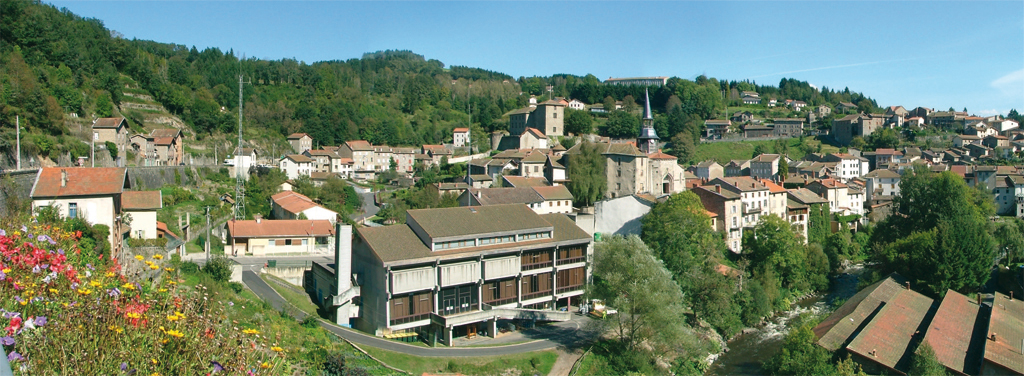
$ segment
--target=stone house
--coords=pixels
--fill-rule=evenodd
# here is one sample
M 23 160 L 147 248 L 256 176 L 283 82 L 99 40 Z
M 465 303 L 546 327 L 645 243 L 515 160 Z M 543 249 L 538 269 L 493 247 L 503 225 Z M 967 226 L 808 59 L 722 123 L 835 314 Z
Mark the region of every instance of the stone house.
M 287 137 L 287 140 L 296 154 L 302 154 L 306 151 L 313 149 L 313 141 L 312 137 L 305 133 L 293 133 Z
M 111 142 L 117 145 L 118 151 L 123 153 L 127 150 L 129 138 L 128 124 L 126 118 L 122 117 L 110 117 L 108 118 L 101 118 L 94 120 L 92 124 L 93 140 L 97 145 L 102 145 L 107 142 Z

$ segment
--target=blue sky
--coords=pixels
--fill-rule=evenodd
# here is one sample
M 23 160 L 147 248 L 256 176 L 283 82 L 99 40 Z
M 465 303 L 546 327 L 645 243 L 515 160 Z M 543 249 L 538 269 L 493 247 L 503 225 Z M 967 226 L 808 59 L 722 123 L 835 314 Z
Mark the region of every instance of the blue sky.
M 679 1 L 645 2 L 409 2 L 287 1 L 159 2 L 56 1 L 51 3 L 82 16 L 96 18 L 126 37 L 235 51 L 238 55 L 270 59 L 293 58 L 307 62 L 356 58 L 367 52 L 389 49 L 406 49 L 450 65 L 463 65 L 507 73 L 515 77 L 566 73 L 599 77 L 674 76 L 691 79 L 701 74 L 721 79 L 754 81 L 775 85 L 785 76 L 817 85 L 862 92 L 876 99 L 880 106 L 895 105 L 966 109 L 978 115 L 1024 111 L 1024 2 L 885 1 L 711 2 Z

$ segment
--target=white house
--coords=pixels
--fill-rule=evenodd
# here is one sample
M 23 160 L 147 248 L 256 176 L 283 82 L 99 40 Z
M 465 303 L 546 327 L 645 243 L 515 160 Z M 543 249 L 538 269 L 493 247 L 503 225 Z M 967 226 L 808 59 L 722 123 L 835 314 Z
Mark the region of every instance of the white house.
M 124 191 L 121 195 L 121 210 L 128 216 L 130 216 L 130 230 L 129 235 L 132 238 L 143 239 L 154 239 L 158 237 L 157 224 L 157 211 L 162 208 L 162 191 Z
M 280 170 L 284 172 L 289 179 L 295 179 L 301 176 L 309 176 L 313 171 L 313 160 L 306 156 L 298 154 L 291 154 L 282 158 L 279 165 Z
M 109 227 L 108 240 L 114 250 L 121 250 L 123 235 L 129 228 L 123 224 L 121 196 L 123 191 L 132 187 L 125 168 L 70 168 L 54 167 L 52 168 L 41 168 L 37 174 L 31 193 L 33 211 L 49 206 L 57 210 L 57 214 L 65 218 L 81 218 L 93 225 L 101 224 Z
M 892 198 L 900 195 L 900 185 L 901 176 L 894 171 L 886 169 L 876 169 L 863 176 L 866 183 L 866 201 L 871 201 L 884 198 Z
M 236 170 L 236 175 L 240 174 L 244 180 L 248 180 L 250 168 L 256 166 L 258 155 L 259 154 L 255 148 L 236 148 L 234 151 L 234 158 L 225 161 L 232 161 Z
M 453 143 L 455 147 L 461 147 L 470 145 L 470 128 L 455 128 L 453 131 Z
M 275 219 L 298 219 L 302 216 L 310 220 L 325 220 L 335 224 L 337 219 L 338 213 L 323 207 L 315 203 L 305 195 L 292 191 L 286 191 L 275 194 L 271 198 L 272 207 L 271 213 Z
M 577 99 L 573 99 L 568 102 L 568 103 L 567 107 L 574 110 L 581 110 L 579 111 L 585 110 L 586 105 L 581 101 Z
M 234 255 L 247 255 L 256 256 L 298 254 L 328 253 L 332 248 L 334 229 L 329 220 L 257 220 L 231 220 L 227 222 L 227 232 L 228 244 L 225 251 L 230 251 Z

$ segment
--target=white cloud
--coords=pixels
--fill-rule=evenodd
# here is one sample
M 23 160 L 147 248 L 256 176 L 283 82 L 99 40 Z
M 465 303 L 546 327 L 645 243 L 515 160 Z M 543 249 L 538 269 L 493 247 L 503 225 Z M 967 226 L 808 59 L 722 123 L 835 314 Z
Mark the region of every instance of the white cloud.
M 1010 73 L 999 78 L 991 82 L 991 87 L 997 89 L 1006 95 L 1018 95 L 1024 93 L 1024 68 Z

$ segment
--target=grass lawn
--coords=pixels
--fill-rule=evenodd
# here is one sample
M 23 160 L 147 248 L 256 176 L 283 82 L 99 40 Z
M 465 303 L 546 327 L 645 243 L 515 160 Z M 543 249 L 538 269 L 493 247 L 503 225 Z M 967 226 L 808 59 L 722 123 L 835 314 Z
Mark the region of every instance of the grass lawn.
M 317 310 L 317 306 L 313 303 L 308 295 L 295 290 L 302 288 L 297 286 L 293 289 L 285 286 L 292 286 L 291 284 L 275 276 L 268 274 L 259 274 L 264 281 L 282 296 L 288 302 L 302 311 L 308 314 L 316 315 Z
M 727 164 L 732 160 L 745 160 L 751 158 L 754 150 L 758 145 L 763 145 L 770 151 L 774 151 L 774 140 L 764 140 L 760 141 L 746 141 L 724 142 L 702 143 L 698 146 L 694 161 L 702 161 L 710 159 L 714 160 L 723 165 Z M 831 153 L 840 152 L 839 148 L 810 137 L 806 137 L 803 142 L 812 150 L 816 150 L 820 144 L 822 153 Z M 787 140 L 788 144 L 788 154 L 790 158 L 798 160 L 805 156 L 805 150 L 801 146 L 801 142 L 799 138 L 792 138 Z
M 361 347 L 368 353 L 388 365 L 416 374 L 445 372 L 450 373 L 459 373 L 469 375 L 501 375 L 507 370 L 514 368 L 520 370 L 520 374 L 527 375 L 537 374 L 546 375 L 550 371 L 558 356 L 554 350 L 543 351 L 502 356 L 438 358 L 430 357 L 419 357 L 392 352 L 367 346 Z

